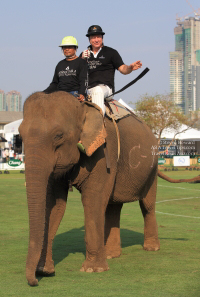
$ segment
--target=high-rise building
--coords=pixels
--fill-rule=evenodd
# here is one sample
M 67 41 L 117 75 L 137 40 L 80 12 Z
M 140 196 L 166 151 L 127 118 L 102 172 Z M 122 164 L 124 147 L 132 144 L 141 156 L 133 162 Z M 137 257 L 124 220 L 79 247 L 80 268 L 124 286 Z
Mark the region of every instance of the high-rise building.
M 16 91 L 11 91 L 6 94 L 6 111 L 22 111 L 22 97 L 20 93 Z
M 194 111 L 200 109 L 200 17 L 190 17 L 183 20 L 185 21 L 178 21 L 176 26 L 174 30 L 175 38 L 175 51 L 170 53 L 170 93 L 172 94 L 174 102 L 181 107 L 184 113 L 186 114 L 191 111 Z
M 0 90 L 0 111 L 6 111 L 6 99 L 5 94 L 3 90 Z

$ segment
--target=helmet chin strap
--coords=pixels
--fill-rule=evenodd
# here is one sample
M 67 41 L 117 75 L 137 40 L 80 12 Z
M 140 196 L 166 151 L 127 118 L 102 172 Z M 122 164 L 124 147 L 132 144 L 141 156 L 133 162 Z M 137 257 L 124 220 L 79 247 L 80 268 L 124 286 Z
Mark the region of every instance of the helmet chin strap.
M 65 55 L 66 59 L 71 59 L 77 56 L 76 55 L 75 53 L 73 56 L 69 56 Z

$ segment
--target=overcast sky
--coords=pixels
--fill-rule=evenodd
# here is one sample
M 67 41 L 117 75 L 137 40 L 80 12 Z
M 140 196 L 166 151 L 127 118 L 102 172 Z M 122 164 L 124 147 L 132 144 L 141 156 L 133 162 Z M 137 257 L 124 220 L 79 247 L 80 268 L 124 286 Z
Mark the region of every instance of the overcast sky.
M 125 64 L 129 64 L 137 60 L 142 60 L 143 68 L 148 67 L 150 71 L 146 76 L 125 91 L 115 96 L 115 100 L 121 98 L 126 102 L 136 102 L 140 96 L 146 93 L 151 94 L 169 92 L 169 52 L 174 50 L 175 45 L 174 38 L 174 28 L 176 24 L 176 14 L 182 17 L 193 11 L 186 0 L 123 0 L 107 0 L 95 1 L 87 0 L 83 1 L 53 0 L 7 0 L 1 2 L 0 33 L 1 42 L 0 49 L 0 88 L 6 92 L 13 90 L 21 91 L 23 102 L 32 92 L 44 90 L 51 83 L 56 64 L 63 59 L 59 45 L 64 36 L 71 35 L 76 37 L 79 45 L 78 54 L 88 46 L 88 40 L 85 35 L 90 25 L 100 25 L 105 33 L 104 44 L 117 50 L 122 57 Z M 116 91 L 132 80 L 142 71 L 138 70 L 126 76 L 116 72 Z M 200 7 L 200 0 L 190 0 L 190 4 L 195 10 Z

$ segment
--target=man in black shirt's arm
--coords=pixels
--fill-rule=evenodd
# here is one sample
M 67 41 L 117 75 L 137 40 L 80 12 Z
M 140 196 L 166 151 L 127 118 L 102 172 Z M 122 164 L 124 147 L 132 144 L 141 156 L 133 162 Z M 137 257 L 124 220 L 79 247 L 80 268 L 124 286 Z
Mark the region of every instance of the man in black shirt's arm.
M 52 82 L 47 89 L 43 90 L 47 94 L 51 93 L 55 91 L 65 91 L 70 93 L 74 95 L 79 94 L 78 100 L 83 101 L 85 100 L 86 87 L 85 83 L 87 78 L 87 65 L 86 61 L 76 56 L 76 51 L 78 47 L 77 40 L 72 36 L 67 36 L 63 38 L 60 46 L 66 58 L 62 60 L 57 64 Z
M 92 96 L 92 101 L 101 107 L 104 114 L 105 112 L 104 98 L 111 95 L 114 91 L 114 75 L 116 69 L 120 71 L 124 75 L 128 74 L 142 67 L 142 64 L 139 60 L 129 65 L 125 65 L 121 57 L 117 51 L 109 47 L 103 45 L 103 36 L 105 33 L 103 32 L 101 27 L 97 25 L 89 26 L 88 33 L 85 35 L 89 38 L 90 46 L 81 55 L 83 59 L 87 59 L 89 71 L 89 80 L 88 93 Z

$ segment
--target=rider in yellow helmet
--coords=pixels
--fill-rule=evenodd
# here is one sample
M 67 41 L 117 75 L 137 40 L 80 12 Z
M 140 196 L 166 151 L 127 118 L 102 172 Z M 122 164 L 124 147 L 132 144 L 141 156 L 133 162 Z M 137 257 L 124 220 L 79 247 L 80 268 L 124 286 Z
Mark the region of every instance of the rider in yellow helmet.
M 65 57 L 65 59 L 60 61 L 56 66 L 54 76 L 52 81 L 48 88 L 43 91 L 47 94 L 57 91 L 65 91 L 70 93 L 77 97 L 81 101 L 85 100 L 86 87 L 87 71 L 87 62 L 77 56 L 76 53 L 78 47 L 78 43 L 75 37 L 71 36 L 67 36 L 62 39 L 60 46 Z

